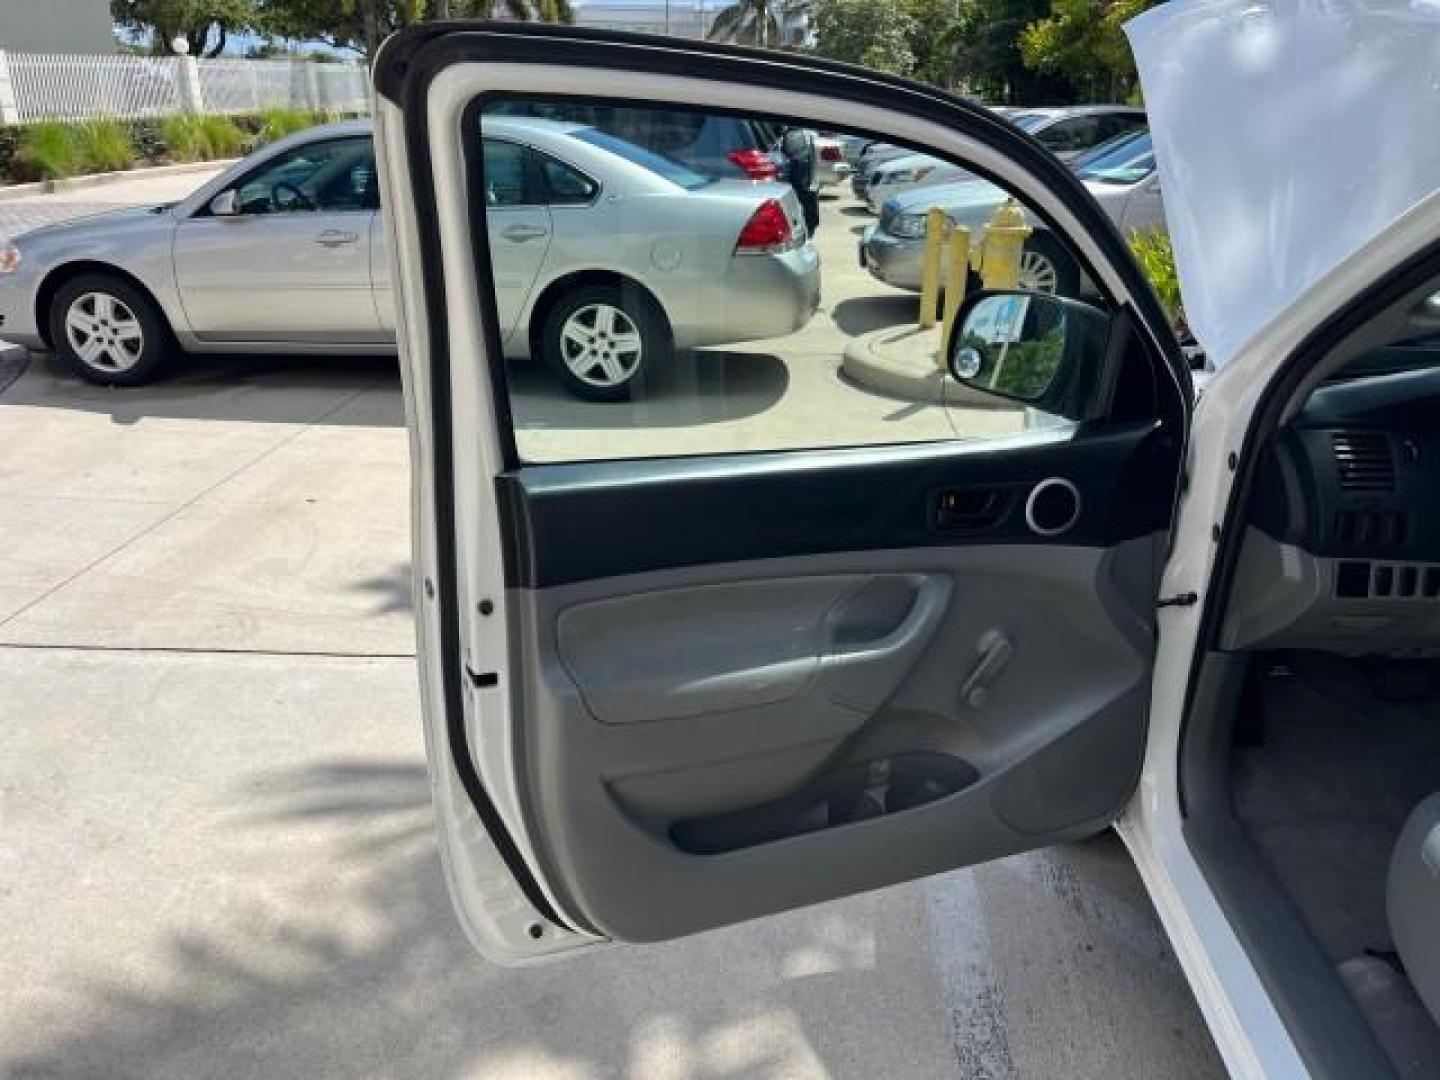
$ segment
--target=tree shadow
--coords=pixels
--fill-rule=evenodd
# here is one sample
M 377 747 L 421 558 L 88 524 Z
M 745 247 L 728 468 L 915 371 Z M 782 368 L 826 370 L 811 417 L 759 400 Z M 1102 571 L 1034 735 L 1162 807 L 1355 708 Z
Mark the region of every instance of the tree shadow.
M 337 759 L 253 775 L 223 799 L 215 841 L 284 855 L 287 834 L 320 832 L 331 840 L 288 887 L 304 905 L 277 906 L 273 883 L 259 881 L 228 900 L 220 927 L 174 933 L 166 944 L 166 983 L 160 990 L 118 976 L 95 979 L 62 995 L 68 1007 L 50 1018 L 45 1050 L 0 1063 L 0 1074 L 12 1077 L 168 1077 L 479 1076 L 494 1078 L 649 1075 L 696 1077 L 950 1075 L 949 1032 L 939 987 L 928 974 L 923 900 L 918 890 L 883 893 L 698 936 L 672 945 L 598 951 L 564 963 L 504 970 L 478 960 L 456 924 L 435 853 L 426 767 L 418 759 Z

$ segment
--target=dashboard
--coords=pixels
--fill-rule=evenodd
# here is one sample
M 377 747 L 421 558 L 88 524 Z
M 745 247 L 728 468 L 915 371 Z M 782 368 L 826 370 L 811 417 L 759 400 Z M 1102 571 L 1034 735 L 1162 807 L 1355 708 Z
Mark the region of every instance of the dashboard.
M 1220 638 L 1225 649 L 1284 648 L 1320 649 L 1349 654 L 1440 654 L 1440 366 L 1366 374 L 1414 360 L 1415 348 L 1393 347 L 1367 354 L 1357 375 L 1317 388 L 1297 417 L 1276 436 L 1263 459 L 1252 496 L 1246 533 Z

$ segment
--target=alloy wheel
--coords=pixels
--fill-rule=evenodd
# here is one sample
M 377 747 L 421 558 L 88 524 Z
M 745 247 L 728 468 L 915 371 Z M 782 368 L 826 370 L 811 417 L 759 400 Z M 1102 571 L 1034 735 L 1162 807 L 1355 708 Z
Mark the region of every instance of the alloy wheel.
M 635 323 L 622 309 L 606 303 L 592 303 L 579 308 L 570 315 L 560 331 L 560 347 L 565 365 L 575 377 L 591 385 L 607 388 L 621 386 L 634 376 L 642 360 L 643 344 L 640 332 Z
M 1030 250 L 1022 251 L 1019 269 L 1018 280 L 1019 288 L 1029 291 L 1054 294 L 1058 291 L 1059 277 L 1058 271 L 1052 260 L 1041 252 Z
M 105 292 L 85 292 L 74 299 L 65 314 L 65 332 L 70 345 L 79 359 L 94 370 L 113 373 L 127 372 L 143 359 L 145 345 L 144 331 L 134 312 L 119 298 Z

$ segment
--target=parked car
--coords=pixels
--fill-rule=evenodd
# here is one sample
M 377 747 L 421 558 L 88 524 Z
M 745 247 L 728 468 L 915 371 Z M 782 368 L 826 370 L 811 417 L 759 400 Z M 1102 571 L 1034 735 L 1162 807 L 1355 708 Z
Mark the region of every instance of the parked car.
M 134 385 L 152 379 L 177 352 L 357 353 L 394 351 L 394 322 L 386 234 L 381 224 L 370 124 L 353 122 L 311 129 L 263 148 L 176 204 L 114 212 L 37 229 L 10 240 L 0 260 L 0 323 L 6 338 L 37 347 L 54 347 L 81 377 L 103 384 Z M 603 401 L 623 397 L 674 350 L 787 334 L 806 323 L 818 305 L 821 270 L 794 191 L 781 183 L 712 179 L 597 128 L 554 120 L 487 118 L 484 124 L 485 197 L 498 313 L 508 356 L 541 356 L 569 391 Z M 708 286 L 728 266 L 730 288 L 721 304 Z M 651 241 L 672 220 L 676 242 L 660 252 Z
M 1007 196 L 1003 190 L 986 181 L 973 179 L 936 187 L 918 189 L 892 198 L 883 205 L 879 222 L 868 226 L 859 243 L 861 261 L 874 277 L 887 284 L 911 290 L 920 290 L 928 211 L 933 207 L 943 208 L 950 223 L 967 227 L 976 238 Z M 1164 225 L 1164 212 L 1151 138 L 1147 128 L 1115 139 L 1073 163 L 1076 175 L 1124 234 Z M 1033 230 L 1021 256 L 1020 279 L 1026 289 L 1078 296 L 1083 284 L 1080 266 L 1039 216 L 1027 211 L 1027 222 Z
M 1144 110 L 1122 106 L 1097 105 L 1077 107 L 1010 111 L 1005 114 L 1011 123 L 1034 136 L 1036 140 L 1063 160 L 1070 161 L 1094 147 L 1145 127 Z M 876 213 L 888 198 L 900 196 L 912 190 L 975 178 L 969 171 L 953 163 L 924 154 L 905 154 L 878 162 L 869 170 L 862 196 L 870 209 Z
M 819 179 L 822 187 L 835 186 L 845 181 L 853 170 L 852 164 L 846 159 L 844 147 L 840 139 L 832 135 L 821 133 L 815 138 L 819 164 Z

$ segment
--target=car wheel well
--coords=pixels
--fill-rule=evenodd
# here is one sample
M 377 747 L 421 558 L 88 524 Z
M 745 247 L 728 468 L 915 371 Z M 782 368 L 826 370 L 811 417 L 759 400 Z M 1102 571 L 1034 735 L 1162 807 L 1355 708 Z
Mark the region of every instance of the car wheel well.
M 669 334 L 673 337 L 673 331 L 665 308 L 651 290 L 634 278 L 613 271 L 587 270 L 569 274 L 549 283 L 536 298 L 531 310 L 528 332 L 531 357 L 539 357 L 542 351 L 540 338 L 551 309 L 566 295 L 579 289 L 600 286 L 635 289 L 653 308 Z
M 84 274 L 101 274 L 116 277 L 144 294 L 153 304 L 164 320 L 165 310 L 150 288 L 133 275 L 110 263 L 81 260 L 64 264 L 50 271 L 37 290 L 35 314 L 36 328 L 48 347 L 55 348 L 55 342 L 51 340 L 49 311 L 56 295 L 66 282 Z

